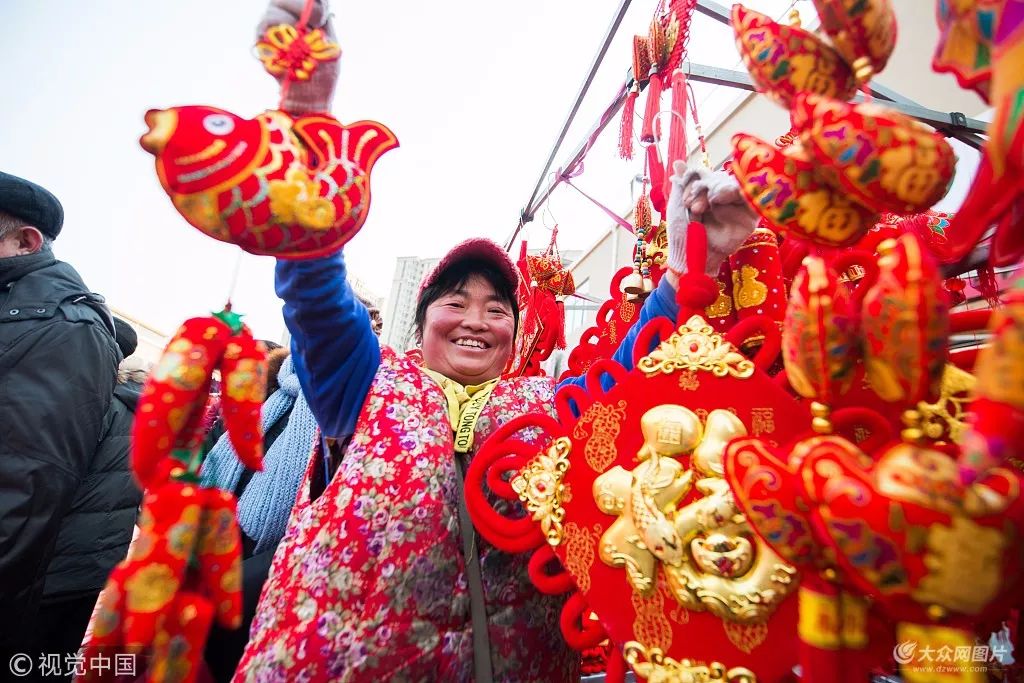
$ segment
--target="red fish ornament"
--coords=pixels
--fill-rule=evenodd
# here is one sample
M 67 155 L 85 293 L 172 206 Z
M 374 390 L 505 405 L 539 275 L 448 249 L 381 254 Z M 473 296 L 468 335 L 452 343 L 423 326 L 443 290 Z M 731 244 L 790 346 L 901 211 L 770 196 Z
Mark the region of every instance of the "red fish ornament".
M 162 110 L 150 110 L 145 116 L 149 131 L 139 140 L 142 147 L 156 157 L 156 167 L 160 182 L 180 214 L 193 226 L 218 240 L 234 243 L 250 253 L 297 259 L 319 257 L 337 250 L 357 233 L 366 219 L 370 202 L 370 172 L 379 156 L 399 145 L 390 129 L 371 120 L 344 125 L 327 114 L 294 117 L 282 111 L 269 110 L 249 120 L 210 106 L 185 106 Z

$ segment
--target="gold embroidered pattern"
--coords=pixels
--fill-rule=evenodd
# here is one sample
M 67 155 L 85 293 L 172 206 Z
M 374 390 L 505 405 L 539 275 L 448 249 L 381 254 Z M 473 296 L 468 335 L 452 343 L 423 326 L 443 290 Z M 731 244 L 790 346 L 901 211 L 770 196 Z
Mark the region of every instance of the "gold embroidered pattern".
M 584 593 L 589 592 L 591 585 L 590 572 L 595 556 L 594 549 L 600 534 L 600 527 L 595 524 L 593 532 L 571 522 L 566 524 L 564 534 L 565 538 L 566 568 L 572 575 L 579 589 Z
M 681 370 L 693 370 L 710 372 L 719 377 L 730 376 L 742 379 L 752 376 L 754 371 L 754 364 L 740 353 L 698 315 L 694 315 L 672 335 L 650 354 L 639 361 L 637 367 L 648 376 L 660 373 L 672 373 Z
M 936 403 L 919 402 L 917 408 L 921 416 L 921 426 L 925 435 L 932 439 L 942 439 L 947 433 L 949 439 L 957 443 L 961 443 L 966 427 L 966 410 L 977 382 L 973 375 L 951 364 L 946 364 L 940 384 L 940 397 Z
M 700 388 L 700 382 L 695 371 L 693 370 L 687 370 L 680 373 L 678 383 L 680 388 L 684 390 L 694 391 Z
M 556 547 L 561 544 L 563 537 L 562 522 L 566 513 L 561 503 L 569 500 L 571 495 L 567 484 L 563 484 L 562 480 L 570 465 L 571 441 L 566 437 L 559 437 L 549 446 L 546 452 L 541 453 L 531 461 L 527 468 L 512 479 L 511 487 L 525 504 L 534 521 L 539 521 L 547 541 L 551 546 Z
M 726 291 L 726 284 L 719 280 L 717 283 L 719 291 L 718 298 L 710 305 L 705 308 L 706 313 L 708 318 L 720 318 L 728 316 L 732 313 L 732 297 Z
M 588 436 L 584 425 L 593 424 L 593 432 L 584 445 L 584 456 L 587 463 L 596 473 L 604 472 L 614 461 L 617 454 L 615 442 L 621 431 L 621 422 L 625 419 L 626 401 L 620 400 L 614 405 L 595 403 L 586 410 L 573 429 L 573 438 L 580 440 Z
M 760 282 L 756 277 L 761 273 L 757 268 L 749 265 L 743 265 L 739 271 L 733 271 L 732 275 L 733 281 L 733 295 L 737 308 L 751 308 L 763 304 L 767 298 L 768 289 L 766 284 Z
M 668 651 L 671 647 L 673 638 L 672 627 L 665 615 L 665 596 L 663 590 L 659 589 L 652 592 L 650 596 L 644 596 L 634 591 L 631 595 L 631 602 L 636 615 L 633 625 L 633 633 L 635 638 L 640 641 Z
M 748 654 L 761 645 L 766 639 L 768 635 L 768 627 L 767 623 L 754 624 L 744 624 L 723 620 L 723 626 L 729 640 L 741 651 Z
M 775 431 L 774 414 L 774 409 L 769 406 L 764 408 L 756 408 L 752 409 L 752 419 L 751 430 L 754 436 L 759 436 L 766 433 L 771 433 Z
M 719 662 L 713 662 L 706 666 L 694 664 L 691 660 L 685 659 L 678 661 L 666 656 L 662 650 L 656 647 L 649 648 L 636 641 L 630 641 L 625 644 L 623 653 L 624 657 L 636 673 L 639 678 L 655 683 L 709 683 L 713 681 L 722 681 L 726 683 L 757 683 L 757 678 L 754 672 L 742 667 L 727 668 Z

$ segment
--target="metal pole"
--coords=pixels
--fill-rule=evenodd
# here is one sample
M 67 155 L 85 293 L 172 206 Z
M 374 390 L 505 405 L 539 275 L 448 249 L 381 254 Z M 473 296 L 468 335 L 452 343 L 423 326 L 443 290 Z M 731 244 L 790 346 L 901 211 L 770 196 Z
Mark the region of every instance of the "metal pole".
M 543 170 L 529 199 L 525 206 L 523 218 L 526 223 L 533 219 L 533 215 L 529 211 L 548 174 L 550 168 L 560 148 L 588 90 L 591 85 L 599 67 L 602 62 L 630 4 L 630 0 L 622 0 L 618 9 L 607 31 L 601 46 L 581 87 L 552 149 Z
M 537 208 L 544 204 L 557 186 L 564 182 L 565 175 L 573 172 L 583 160 L 596 139 L 621 109 L 633 84 L 632 67 L 627 71 L 627 77 L 615 97 L 605 110 L 600 119 L 586 136 L 573 151 L 564 165 L 560 167 L 561 173 L 549 183 L 545 189 L 531 198 L 531 202 L 523 208 L 518 225 L 505 244 L 506 251 L 510 250 L 517 236 L 526 223 L 532 221 Z M 541 184 L 549 175 L 546 168 L 538 185 L 538 191 Z M 642 87 L 646 86 L 645 82 Z

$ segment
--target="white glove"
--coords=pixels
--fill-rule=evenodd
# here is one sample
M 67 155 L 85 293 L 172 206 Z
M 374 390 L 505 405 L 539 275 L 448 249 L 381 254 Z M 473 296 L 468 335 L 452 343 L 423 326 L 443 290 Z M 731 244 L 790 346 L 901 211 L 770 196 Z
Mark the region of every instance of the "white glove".
M 292 81 L 288 87 L 287 95 L 281 106 L 285 111 L 295 114 L 305 114 L 329 112 L 333 100 L 339 72 L 339 60 L 318 63 L 309 80 L 305 81 Z M 280 24 L 297 25 L 305 5 L 305 0 L 270 0 L 268 7 L 257 27 L 257 40 L 261 39 L 267 28 Z M 318 28 L 322 29 L 326 37 L 332 41 L 336 40 L 327 0 L 316 0 L 311 13 L 307 27 L 312 30 Z M 284 78 L 279 78 L 278 82 L 283 85 Z
M 676 161 L 671 179 L 672 188 L 666 207 L 666 216 L 669 245 L 668 267 L 679 273 L 686 273 L 686 229 L 690 220 L 700 221 L 705 225 L 707 236 L 707 254 L 704 273 L 716 278 L 723 261 L 738 249 L 756 227 L 759 217 L 747 204 L 734 177 L 723 171 L 713 172 L 701 166 L 687 168 L 684 161 Z

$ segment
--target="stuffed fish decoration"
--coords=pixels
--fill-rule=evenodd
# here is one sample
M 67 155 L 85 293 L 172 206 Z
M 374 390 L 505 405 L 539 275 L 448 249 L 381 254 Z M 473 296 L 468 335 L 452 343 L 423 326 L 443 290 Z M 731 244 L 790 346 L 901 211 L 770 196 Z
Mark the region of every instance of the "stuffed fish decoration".
M 155 156 L 159 181 L 182 216 L 195 227 L 218 240 L 234 243 L 250 253 L 296 259 L 313 258 L 335 252 L 357 233 L 366 219 L 370 203 L 370 173 L 379 156 L 399 145 L 390 129 L 374 121 L 361 121 L 346 126 L 327 114 L 296 116 L 272 109 L 249 120 L 210 106 L 185 106 L 149 111 L 144 118 L 150 130 L 139 140 L 143 148 Z

